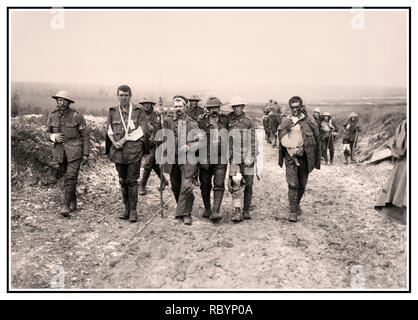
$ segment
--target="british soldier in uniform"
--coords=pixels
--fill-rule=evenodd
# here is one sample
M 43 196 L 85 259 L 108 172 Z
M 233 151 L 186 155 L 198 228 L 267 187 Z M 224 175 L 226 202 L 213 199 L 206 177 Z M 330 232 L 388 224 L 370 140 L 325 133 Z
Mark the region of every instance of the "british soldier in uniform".
M 54 143 L 53 148 L 53 165 L 56 178 L 58 178 L 65 174 L 64 183 L 64 204 L 60 214 L 65 217 L 69 217 L 71 211 L 77 210 L 76 188 L 79 170 L 82 162 L 87 162 L 89 156 L 90 142 L 90 133 L 83 116 L 80 112 L 70 108 L 70 104 L 75 102 L 67 91 L 60 91 L 55 95 L 51 97 L 57 101 L 57 109 L 50 113 L 47 122 L 47 137 Z
M 120 85 L 117 90 L 117 94 L 119 101 L 118 105 L 109 107 L 107 123 L 107 136 L 111 143 L 109 152 L 111 161 L 115 164 L 118 173 L 125 209 L 119 218 L 133 222 L 137 222 L 138 179 L 140 174 L 141 159 L 144 155 L 149 153 L 149 139 L 147 129 L 145 125 L 145 111 L 141 106 L 132 104 L 131 99 L 132 96 L 130 87 L 126 85 Z

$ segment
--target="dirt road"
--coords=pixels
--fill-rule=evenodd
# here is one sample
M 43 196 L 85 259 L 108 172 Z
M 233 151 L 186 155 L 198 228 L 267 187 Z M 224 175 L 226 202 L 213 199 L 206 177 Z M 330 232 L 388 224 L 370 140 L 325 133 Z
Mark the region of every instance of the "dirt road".
M 202 206 L 199 188 L 196 192 L 193 226 L 185 226 L 174 218 L 174 200 L 169 202 L 162 219 L 159 215 L 137 236 L 138 232 L 159 208 L 158 182 L 154 173 L 149 182 L 149 194 L 141 198 L 139 206 L 142 215 L 136 224 L 119 220 L 117 216 L 122 205 L 115 168 L 107 160 L 97 164 L 88 175 L 84 171 L 78 188 L 80 209 L 69 220 L 58 216 L 60 200 L 59 189 L 28 186 L 22 192 L 13 192 L 11 202 L 11 288 L 51 288 L 51 282 L 57 269 L 65 272 L 64 288 L 173 289 L 296 289 L 349 288 L 353 286 L 391 289 L 406 288 L 406 254 L 402 244 L 402 234 L 406 233 L 406 228 L 387 221 L 372 209 L 375 197 L 390 171 L 391 163 L 384 163 L 377 166 L 355 165 L 343 165 L 339 150 L 335 166 L 324 166 L 310 175 L 306 192 L 301 204 L 303 213 L 299 223 L 287 222 L 288 211 L 287 192 L 284 169 L 277 166 L 277 150 L 266 144 L 264 148 L 264 169 L 261 181 L 255 181 L 253 219 L 237 224 L 230 222 L 231 196 L 226 192 L 223 204 L 224 219 L 220 224 L 214 224 L 200 217 Z M 167 189 L 164 194 L 165 201 L 171 197 L 171 192 Z

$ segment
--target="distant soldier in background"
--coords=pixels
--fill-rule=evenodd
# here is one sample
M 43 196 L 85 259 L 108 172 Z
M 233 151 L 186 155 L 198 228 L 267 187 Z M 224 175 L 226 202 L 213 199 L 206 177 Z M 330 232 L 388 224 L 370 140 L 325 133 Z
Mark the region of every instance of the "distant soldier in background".
M 159 166 L 156 162 L 155 154 L 156 150 L 155 133 L 162 128 L 161 118 L 159 114 L 153 109 L 156 104 L 152 99 L 144 98 L 139 102 L 143 107 L 145 112 L 144 118 L 144 122 L 150 135 L 149 149 L 150 153 L 146 157 L 146 161 L 144 167 L 143 175 L 139 187 L 139 195 L 146 195 L 146 185 L 152 171 L 153 170 L 161 180 L 160 186 L 158 189 L 159 191 L 164 190 L 168 183 L 161 171 Z
M 118 173 L 125 210 L 118 218 L 133 222 L 137 221 L 138 182 L 142 158 L 144 155 L 149 153 L 149 140 L 146 122 L 146 116 L 143 107 L 131 103 L 132 96 L 130 87 L 126 85 L 120 85 L 117 90 L 117 95 L 120 103 L 118 105 L 109 107 L 107 123 L 107 141 L 111 142 L 110 148 L 106 148 L 110 155 L 110 160 L 114 163 Z
M 263 111 L 263 125 L 265 132 L 265 138 L 268 143 L 272 143 L 270 141 L 270 132 L 269 119 L 268 119 L 270 111 L 271 111 L 271 106 L 269 102 L 265 107 Z M 271 99 L 270 101 L 272 101 Z
M 277 101 L 274 101 L 274 103 L 268 116 L 269 127 L 270 135 L 270 141 L 273 140 L 273 148 L 277 146 L 277 129 L 282 120 L 281 115 L 279 111 L 279 107 Z
M 199 128 L 203 130 L 206 134 L 207 148 L 207 164 L 200 163 L 200 186 L 203 203 L 205 208 L 202 216 L 209 219 L 214 222 L 222 219 L 222 215 L 220 211 L 220 207 L 222 202 L 225 188 L 225 179 L 227 168 L 227 162 L 222 160 L 222 154 L 224 154 L 227 161 L 228 146 L 227 139 L 226 143 L 222 144 L 220 132 L 226 137 L 228 136 L 228 126 L 229 120 L 227 115 L 219 113 L 222 103 L 217 97 L 210 97 L 205 104 L 208 114 L 202 114 L 199 118 Z M 212 178 L 213 180 L 213 207 L 211 207 L 210 199 L 210 195 L 212 188 Z M 216 152 L 216 154 L 212 154 L 211 151 Z
M 192 219 L 191 215 L 195 198 L 193 192 L 193 180 L 197 171 L 197 164 L 190 163 L 187 159 L 187 154 L 194 143 L 198 143 L 199 137 L 195 136 L 191 139 L 186 140 L 184 145 L 178 145 L 182 143 L 179 139 L 179 129 L 184 130 L 185 135 L 189 138 L 189 133 L 194 130 L 198 130 L 198 123 L 186 113 L 187 103 L 187 99 L 183 96 L 175 96 L 173 99 L 173 114 L 168 114 L 164 122 L 163 127 L 173 132 L 175 136 L 175 164 L 168 163 L 163 165 L 165 172 L 170 174 L 171 188 L 177 204 L 175 216 L 182 221 L 186 225 L 192 225 Z M 183 153 L 186 157 L 185 163 L 180 163 L 179 158 L 179 152 Z
M 253 183 L 255 172 L 255 161 L 256 157 L 255 142 L 255 126 L 253 121 L 247 116 L 243 110 L 246 104 L 241 97 L 236 97 L 231 100 L 230 106 L 234 110 L 228 115 L 229 119 L 229 124 L 230 140 L 229 145 L 230 155 L 230 179 L 234 181 L 237 180 L 235 176 L 242 176 L 242 181 L 245 185 L 243 199 L 243 210 L 241 213 L 241 208 L 235 206 L 233 215 L 231 220 L 238 223 L 244 219 L 251 219 L 250 208 L 252 199 Z M 237 146 L 233 144 L 234 133 L 240 135 L 240 145 Z
M 192 95 L 188 100 L 189 103 L 187 108 L 186 109 L 186 114 L 195 121 L 198 121 L 199 116 L 206 113 L 205 109 L 199 106 L 199 103 L 201 100 L 198 95 Z M 200 185 L 199 180 L 199 164 L 198 167 L 196 174 L 193 179 L 193 184 L 197 186 L 199 186 Z
M 321 141 L 322 156 L 324 160 L 324 164 L 328 165 L 328 150 L 329 148 L 330 160 L 329 164 L 332 165 L 334 156 L 334 139 L 338 131 L 338 128 L 332 120 L 330 112 L 324 112 L 322 116 L 322 120 L 319 126 Z
M 320 170 L 320 150 L 321 152 L 319 132 L 315 119 L 307 114 L 303 106 L 303 101 L 299 96 L 294 96 L 289 101 L 289 106 L 291 110 L 291 115 L 284 118 L 278 129 L 279 133 L 279 166 L 282 167 L 284 160 L 286 168 L 286 178 L 288 185 L 288 193 L 290 213 L 288 220 L 295 223 L 301 213 L 300 202 L 303 196 L 307 182 L 309 173 L 315 168 Z
M 320 123 L 322 120 L 320 108 L 315 108 L 313 113 L 313 117 L 316 121 L 319 128 L 320 127 Z
M 78 175 L 81 163 L 85 163 L 88 161 L 90 146 L 90 133 L 83 116 L 81 113 L 70 108 L 70 104 L 75 102 L 67 91 L 60 91 L 55 95 L 51 97 L 57 101 L 57 109 L 49 114 L 47 122 L 47 136 L 54 144 L 52 152 L 53 158 L 53 165 L 55 178 L 61 178 L 64 174 L 64 204 L 60 214 L 65 217 L 69 217 L 71 211 L 77 210 L 76 189 Z
M 352 158 L 351 159 L 351 163 L 356 163 L 355 154 L 355 149 L 357 144 L 359 132 L 361 132 L 361 128 L 359 122 L 357 113 L 352 112 L 347 120 L 344 125 L 343 140 L 343 145 L 345 161 L 344 163 L 348 165 L 348 157 Z

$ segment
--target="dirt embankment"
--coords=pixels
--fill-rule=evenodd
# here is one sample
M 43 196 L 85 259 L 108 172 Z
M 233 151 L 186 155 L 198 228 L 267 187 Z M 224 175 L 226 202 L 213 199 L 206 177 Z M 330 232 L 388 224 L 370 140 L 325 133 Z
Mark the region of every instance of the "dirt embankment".
M 142 232 L 138 233 L 160 207 L 157 178 L 153 173 L 149 182 L 149 194 L 140 198 L 139 208 L 141 213 L 138 223 L 134 224 L 116 218 L 122 206 L 116 171 L 105 158 L 82 170 L 78 187 L 79 210 L 68 220 L 58 214 L 62 197 L 58 185 L 23 184 L 19 192 L 12 192 L 11 203 L 11 282 L 13 288 L 52 288 L 57 270 L 63 270 L 65 288 L 152 288 L 159 289 L 214 288 L 237 289 L 294 289 L 349 288 L 356 286 L 397 289 L 406 287 L 406 252 L 402 244 L 405 228 L 386 220 L 373 210 L 373 202 L 391 169 L 391 164 L 387 162 L 375 166 L 357 165 L 343 165 L 339 140 L 335 166 L 324 166 L 310 175 L 307 190 L 302 202 L 303 215 L 297 224 L 287 222 L 288 208 L 285 170 L 277 166 L 277 149 L 264 144 L 264 170 L 260 181 L 255 181 L 253 219 L 237 224 L 230 222 L 231 196 L 226 192 L 222 207 L 224 218 L 220 224 L 213 224 L 200 216 L 202 205 L 199 188 L 195 189 L 194 222 L 189 228 L 174 218 L 174 200 L 169 201 L 163 217 L 158 214 Z M 164 202 L 173 197 L 167 189 L 164 193 Z

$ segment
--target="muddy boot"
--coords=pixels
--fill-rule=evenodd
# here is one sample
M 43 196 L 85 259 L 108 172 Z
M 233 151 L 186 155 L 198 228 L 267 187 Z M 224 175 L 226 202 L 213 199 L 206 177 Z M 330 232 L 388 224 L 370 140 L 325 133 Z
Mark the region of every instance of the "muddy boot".
M 243 214 L 243 218 L 246 219 L 251 219 L 250 212 L 251 203 L 252 197 L 252 187 L 250 188 L 246 187 L 244 190 L 244 201 Z
M 129 206 L 130 210 L 129 217 L 129 221 L 134 222 L 138 221 L 137 220 L 137 214 L 136 210 L 138 197 L 138 185 L 136 184 L 134 185 L 128 186 L 129 196 Z
M 288 219 L 289 222 L 297 222 L 298 216 L 298 190 L 293 188 L 289 188 L 288 195 L 289 201 L 289 205 L 290 213 Z
M 191 215 L 186 215 L 188 216 L 183 216 L 183 223 L 186 225 L 192 225 L 192 219 Z
M 212 213 L 210 201 L 210 191 L 209 193 L 206 191 L 201 191 L 202 200 L 204 205 L 204 209 L 202 213 L 202 217 L 206 218 L 210 218 L 209 217 L 211 214 Z
M 219 213 L 221 205 L 224 193 L 224 191 L 216 190 L 218 191 L 214 191 L 213 211 L 218 211 Z
M 77 210 L 77 206 L 76 193 L 76 185 L 73 185 L 71 189 L 71 200 L 69 208 L 70 208 L 70 212 L 75 211 Z
M 145 195 L 147 194 L 146 187 L 147 182 L 151 173 L 151 171 L 149 170 L 144 170 L 143 174 L 142 179 L 139 186 L 139 195 Z
M 71 186 L 66 185 L 64 189 L 64 202 L 61 212 L 60 210 L 60 214 L 64 217 L 70 217 L 70 204 L 72 199 L 71 198 L 71 192 L 72 186 L 70 185 Z
M 136 223 L 138 216 L 137 218 L 137 214 L 136 210 L 131 210 L 129 214 L 129 221 L 134 223 L 135 221 Z
M 298 193 L 297 206 L 297 216 L 300 216 L 302 213 L 300 205 L 300 202 L 304 194 L 305 190 L 306 189 L 298 189 Z
M 244 219 L 243 218 L 241 211 L 241 208 L 234 208 L 233 214 L 231 218 L 232 221 L 235 222 L 240 222 Z
M 129 219 L 130 208 L 129 204 L 129 200 L 128 187 L 126 186 L 121 186 L 121 188 L 125 210 L 119 217 L 121 219 L 125 220 Z
M 216 222 L 222 219 L 222 214 L 218 211 L 212 211 L 209 217 L 210 220 L 214 222 Z

